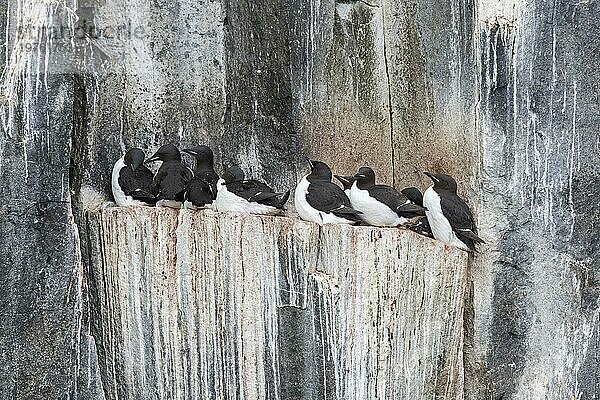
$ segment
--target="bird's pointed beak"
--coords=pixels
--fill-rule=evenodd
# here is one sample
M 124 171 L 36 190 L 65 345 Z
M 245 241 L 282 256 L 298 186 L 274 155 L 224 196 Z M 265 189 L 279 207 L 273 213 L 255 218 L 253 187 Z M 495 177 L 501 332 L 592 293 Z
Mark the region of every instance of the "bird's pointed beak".
M 354 175 L 354 178 L 357 179 L 362 179 L 366 178 L 366 175 L 358 173 Z
M 334 175 L 334 177 L 340 181 L 344 182 L 349 183 L 350 181 L 349 177 L 337 175 Z
M 439 179 L 435 176 L 436 175 L 430 172 L 423 172 L 423 173 L 435 182 L 439 182 Z
M 307 160 L 311 169 L 314 168 L 315 161 L 309 159 Z
M 160 159 L 158 155 L 156 154 L 153 155 L 153 156 L 148 159 L 144 162 L 145 164 L 157 161 Z

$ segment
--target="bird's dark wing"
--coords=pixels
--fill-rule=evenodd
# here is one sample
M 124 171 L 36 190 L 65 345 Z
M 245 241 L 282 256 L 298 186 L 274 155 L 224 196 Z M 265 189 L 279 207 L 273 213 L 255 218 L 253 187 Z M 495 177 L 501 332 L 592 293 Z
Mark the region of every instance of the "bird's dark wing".
M 194 177 L 188 182 L 198 182 L 195 184 L 202 184 L 203 188 L 208 190 L 213 200 L 215 199 L 217 194 L 217 190 L 216 186 L 219 179 L 219 177 L 214 170 L 210 169 L 205 169 L 207 170 L 196 171 Z
M 383 185 L 376 185 L 368 189 L 370 195 L 396 212 L 400 217 L 410 218 L 418 216 L 424 216 L 426 212 L 424 208 L 413 203 L 404 195 L 400 193 L 395 189 L 389 186 Z
M 160 199 L 184 201 L 186 188 L 189 181 L 193 176 L 192 171 L 180 163 L 168 163 L 164 162 L 161 166 L 157 174 L 154 179 L 153 185 L 153 189 L 158 191 L 157 197 Z
M 255 185 L 253 181 L 233 181 L 226 184 L 227 190 L 247 200 L 251 198 L 261 190 Z
M 282 208 L 289 195 L 274 192 L 273 189 L 264 183 L 256 180 L 246 180 L 242 181 L 237 181 L 231 182 L 226 185 L 229 191 L 245 199 L 250 202 L 255 202 L 261 204 L 278 208 Z
M 131 196 L 134 191 L 139 188 L 137 184 L 135 174 L 133 170 L 129 167 L 123 167 L 120 171 L 118 181 L 120 187 L 126 196 Z
M 135 174 L 136 179 L 140 187 L 144 192 L 151 193 L 152 191 L 152 185 L 154 176 L 151 170 L 144 166 L 141 166 L 136 169 Z
M 307 202 L 314 208 L 320 211 L 331 213 L 337 216 L 351 220 L 359 220 L 358 215 L 360 212 L 351 208 L 350 201 L 342 189 L 336 185 L 330 182 L 318 182 L 309 184 L 308 192 L 306 196 Z
M 204 180 L 197 176 L 195 176 L 187 182 L 186 189 L 186 199 L 191 202 L 194 206 L 198 207 L 202 207 L 208 204 L 211 204 L 215 198 L 211 189 L 211 185 Z
M 440 197 L 440 202 L 443 214 L 448 220 L 458 238 L 466 244 L 469 248 L 474 249 L 474 244 L 485 242 L 477 236 L 477 231 L 472 214 L 467 204 L 457 195 L 453 193 L 438 193 Z
M 133 198 L 153 205 L 156 201 L 154 194 L 152 192 L 152 184 L 153 176 L 151 171 L 140 167 L 136 171 L 132 171 L 130 167 L 123 167 L 119 174 L 119 184 L 125 194 Z
M 160 193 L 161 185 L 162 182 L 166 176 L 167 175 L 166 168 L 162 168 L 165 166 L 161 166 L 158 171 L 156 175 L 154 176 L 152 186 L 152 192 L 156 197 Z
M 178 165 L 179 172 L 182 178 L 185 182 L 187 182 L 192 179 L 192 178 L 194 175 L 191 169 L 181 164 Z
M 208 170 L 198 171 L 196 172 L 196 176 L 197 176 L 208 184 L 212 193 L 213 197 L 213 199 L 216 198 L 217 192 L 217 183 L 219 179 L 219 177 L 217 173 L 212 169 L 206 169 Z

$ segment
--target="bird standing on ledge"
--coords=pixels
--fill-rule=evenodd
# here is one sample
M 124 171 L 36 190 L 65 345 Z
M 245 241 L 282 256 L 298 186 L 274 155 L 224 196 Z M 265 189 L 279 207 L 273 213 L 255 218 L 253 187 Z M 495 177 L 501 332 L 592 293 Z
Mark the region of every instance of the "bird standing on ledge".
M 239 166 L 229 167 L 217 184 L 218 190 L 217 197 L 215 201 L 217 211 L 225 211 L 246 213 L 264 215 L 274 215 L 281 214 L 284 210 L 284 205 L 289 198 L 290 192 L 280 193 L 276 193 L 269 186 L 262 182 L 255 180 L 245 180 L 245 175 Z
M 152 162 L 160 160 L 162 164 L 153 180 L 152 189 L 158 200 L 156 206 L 163 206 L 175 208 L 181 208 L 182 204 L 185 199 L 187 184 L 193 176 L 192 171 L 181 163 L 181 155 L 177 147 L 171 144 L 167 144 L 162 146 L 150 159 L 146 160 L 146 163 Z
M 115 201 L 118 206 L 153 206 L 156 202 L 155 196 L 151 193 L 152 189 L 153 174 L 148 168 L 143 165 L 145 156 L 144 152 L 138 148 L 132 148 L 114 164 L 112 174 L 112 190 Z
M 211 208 L 216 197 L 217 193 L 217 184 L 219 177 L 214 169 L 213 152 L 208 146 L 202 145 L 193 148 L 181 150 L 195 157 L 196 163 L 193 178 L 187 184 L 185 207 L 190 209 Z
M 351 207 L 349 199 L 340 187 L 331 182 L 332 177 L 332 173 L 328 165 L 322 162 L 308 160 L 311 167 L 311 173 L 303 177 L 296 187 L 295 194 L 295 206 L 300 217 L 304 220 L 322 225 L 329 224 L 355 224 L 360 222 L 359 212 Z
M 434 238 L 443 242 L 451 246 L 457 247 L 467 251 L 475 251 L 475 244 L 485 243 L 482 239 L 477 236 L 477 231 L 472 214 L 468 206 L 457 194 L 457 185 L 455 179 L 448 175 L 425 172 L 425 175 L 432 179 L 433 183 L 425 192 L 423 198 L 423 205 L 427 208 L 426 215 L 433 234 Z
M 421 206 L 414 204 L 402 194 L 392 187 L 385 185 L 375 185 L 375 172 L 369 167 L 361 167 L 358 172 L 354 177 L 355 181 L 350 190 L 350 200 L 353 208 L 361 212 L 360 218 L 368 224 L 373 226 L 386 227 L 393 227 L 403 225 L 417 217 L 425 215 L 425 209 Z

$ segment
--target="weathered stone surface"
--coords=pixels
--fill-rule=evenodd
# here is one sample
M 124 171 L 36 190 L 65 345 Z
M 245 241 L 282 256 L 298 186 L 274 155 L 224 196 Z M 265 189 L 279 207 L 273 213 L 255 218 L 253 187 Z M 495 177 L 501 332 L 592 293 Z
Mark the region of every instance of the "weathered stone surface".
M 0 23 L 2 79 L 2 123 L 0 137 L 0 216 L 2 268 L 0 295 L 3 328 L 0 334 L 0 393 L 3 397 L 54 398 L 78 392 L 81 399 L 103 396 L 94 356 L 104 348 L 89 335 L 89 305 L 96 294 L 88 290 L 92 258 L 79 195 L 84 184 L 108 195 L 111 164 L 125 147 L 136 145 L 151 151 L 167 140 L 183 146 L 204 142 L 216 149 L 219 167 L 236 162 L 284 190 L 306 168 L 297 162 L 306 154 L 323 158 L 344 174 L 363 164 L 373 164 L 383 180 L 400 186 L 425 182 L 418 172 L 432 167 L 459 176 L 461 191 L 473 207 L 483 236 L 488 243 L 472 264 L 471 297 L 465 309 L 466 394 L 470 399 L 600 397 L 600 365 L 598 194 L 599 132 L 598 3 L 572 0 L 522 2 L 512 0 L 340 1 L 159 1 L 117 0 L 43 1 L 0 0 Z M 336 387 L 332 381 L 310 386 L 316 365 L 334 368 L 332 363 L 308 361 L 293 345 L 277 340 L 290 365 L 305 369 L 306 375 L 286 377 L 281 397 L 313 396 Z M 70 31 L 91 21 L 101 27 L 131 26 L 130 36 L 52 40 L 36 34 L 24 41 L 17 36 L 19 27 L 63 27 Z M 278 338 L 291 336 L 306 353 L 314 350 L 312 335 L 294 330 L 289 321 L 311 321 L 306 311 L 289 305 L 278 310 Z M 44 373 L 50 366 L 67 374 Z M 308 298 L 307 310 L 320 303 Z
M 477 31 L 481 72 L 481 100 L 479 121 L 481 132 L 481 177 L 477 208 L 481 230 L 490 244 L 474 266 L 475 300 L 475 354 L 482 369 L 473 371 L 476 375 L 469 380 L 480 384 L 472 391 L 474 398 L 558 399 L 571 398 L 593 399 L 600 396 L 600 369 L 598 364 L 599 294 L 598 276 L 600 265 L 598 234 L 599 140 L 598 128 L 600 75 L 593 48 L 598 45 L 600 27 L 594 15 L 598 13 L 598 4 L 565 1 L 536 3 L 505 2 L 505 11 L 483 1 Z
M 78 40 L 76 79 L 78 98 L 76 104 L 80 122 L 74 134 L 75 144 L 81 147 L 74 173 L 78 185 L 87 184 L 110 193 L 110 166 L 126 148 L 137 147 L 153 152 L 166 141 L 185 148 L 202 143 L 210 145 L 215 151 L 217 164 L 223 159 L 232 160 L 236 154 L 221 146 L 224 129 L 223 121 L 227 108 L 225 58 L 224 7 L 220 1 L 170 1 L 84 0 L 79 2 L 77 13 L 79 20 L 76 26 L 94 26 L 104 31 L 111 29 L 118 33 L 111 35 L 103 35 L 95 40 Z
M 372 165 L 383 181 L 392 181 L 392 137 L 390 129 L 389 91 L 385 51 L 383 13 L 380 6 L 358 1 L 329 1 L 311 0 L 303 2 L 294 2 L 290 5 L 292 49 L 291 61 L 295 127 L 300 134 L 302 149 L 306 155 L 328 162 L 333 169 L 344 175 L 352 174 L 362 165 Z
M 139 208 L 110 208 L 89 216 L 95 299 L 94 334 L 103 347 L 98 352 L 107 398 L 190 399 L 272 399 L 311 398 L 316 399 L 463 398 L 462 331 L 467 255 L 405 230 L 359 227 L 324 227 L 293 219 Z
M 66 59 L 53 53 L 51 45 L 42 34 L 34 33 L 5 37 L 8 49 L 1 60 L 4 67 L 2 78 L 2 123 L 0 132 L 0 283 L 0 397 L 8 399 L 63 399 L 77 394 L 90 399 L 103 399 L 96 367 L 93 341 L 87 328 L 78 228 L 72 213 L 69 170 L 73 116 L 73 80 L 70 74 L 61 72 Z M 24 2 L 3 2 L 3 32 L 14 31 L 18 25 L 39 27 L 50 17 L 68 20 L 70 16 L 67 3 L 57 7 L 41 2 L 25 6 Z
M 390 111 L 392 118 L 392 135 L 394 176 L 396 184 L 402 187 L 413 184 L 421 186 L 431 184 L 421 172 L 429 170 L 444 171 L 458 178 L 464 192 L 469 188 L 470 181 L 476 177 L 477 155 L 476 105 L 477 101 L 477 55 L 473 41 L 476 11 L 472 0 L 448 0 L 404 1 L 387 0 L 382 2 L 385 18 L 384 25 L 389 73 Z

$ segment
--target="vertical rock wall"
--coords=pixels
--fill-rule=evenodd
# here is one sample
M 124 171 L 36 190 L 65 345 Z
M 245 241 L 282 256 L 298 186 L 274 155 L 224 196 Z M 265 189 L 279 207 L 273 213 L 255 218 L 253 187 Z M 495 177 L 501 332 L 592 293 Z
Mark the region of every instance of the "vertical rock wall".
M 475 265 L 475 330 L 477 359 L 482 367 L 475 376 L 489 379 L 483 392 L 474 389 L 474 397 L 535 399 L 594 398 L 599 397 L 598 334 L 600 328 L 598 275 L 600 266 L 598 236 L 598 173 L 599 147 L 597 95 L 600 83 L 595 49 L 599 39 L 598 4 L 561 1 L 505 4 L 504 9 L 482 2 L 478 33 L 481 80 L 480 130 L 482 155 L 479 218 L 481 228 L 491 244 Z
M 66 398 L 78 395 L 88 398 L 103 398 L 102 390 L 97 378 L 94 342 L 87 327 L 89 313 L 85 306 L 84 287 L 79 230 L 73 214 L 70 180 L 71 133 L 73 128 L 73 81 L 67 52 L 59 55 L 55 52 L 56 46 L 45 32 L 36 28 L 53 21 L 68 29 L 73 27 L 75 5 L 69 2 L 53 5 L 42 2 L 11 1 L 2 3 L 3 36 L 7 51 L 3 51 L 2 98 L 0 137 L 0 280 L 0 396 L 7 399 Z M 18 27 L 23 28 L 19 35 L 4 35 L 18 31 Z
M 293 219 L 138 208 L 134 210 L 115 208 L 90 215 L 89 223 L 93 273 L 90 278 L 97 296 L 93 302 L 95 312 L 94 333 L 100 343 L 99 356 L 104 386 L 108 398 L 133 399 L 285 399 L 296 398 L 317 399 L 462 398 L 463 382 L 462 343 L 463 308 L 466 283 L 466 253 L 442 246 L 408 231 L 393 229 L 338 227 L 323 228 Z
M 433 0 L 424 2 L 315 0 L 305 2 L 153 1 L 118 0 L 42 1 L 0 0 L 0 23 L 2 79 L 2 123 L 0 137 L 0 192 L 1 268 L 0 297 L 2 377 L 0 391 L 4 397 L 49 398 L 78 393 L 84 399 L 102 395 L 95 362 L 96 344 L 88 332 L 90 303 L 95 295 L 87 286 L 96 255 L 90 248 L 83 216 L 82 187 L 108 194 L 111 165 L 125 147 L 140 146 L 151 152 L 166 140 L 182 146 L 204 142 L 215 148 L 220 168 L 236 162 L 282 189 L 290 187 L 306 166 L 299 162 L 304 154 L 322 158 L 346 174 L 361 164 L 374 165 L 382 180 L 400 186 L 424 183 L 420 170 L 440 169 L 459 177 L 461 193 L 474 208 L 482 236 L 488 243 L 470 268 L 472 294 L 465 310 L 465 346 L 466 392 L 469 398 L 595 398 L 600 392 L 598 357 L 600 338 L 598 264 L 598 114 L 598 4 L 571 0 L 548 2 Z M 285 322 L 311 319 L 293 307 L 278 312 L 280 335 L 304 337 Z M 304 383 L 289 376 L 282 391 L 296 397 Z M 305 358 L 282 344 L 279 349 L 296 365 L 307 365 Z M 61 28 L 51 40 L 39 27 Z M 42 374 L 54 365 L 57 376 Z

